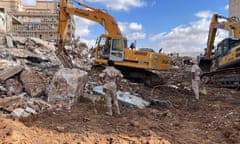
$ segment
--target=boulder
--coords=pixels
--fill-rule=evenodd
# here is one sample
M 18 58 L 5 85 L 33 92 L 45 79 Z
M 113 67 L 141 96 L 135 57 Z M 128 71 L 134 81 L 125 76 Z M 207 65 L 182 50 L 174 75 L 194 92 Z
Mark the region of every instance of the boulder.
M 54 75 L 48 90 L 48 102 L 53 103 L 59 103 L 57 102 L 63 103 L 67 102 L 71 104 L 73 104 L 77 99 L 77 98 L 83 94 L 84 87 L 88 77 L 88 73 L 79 69 L 75 69 L 63 68 L 54 74 L 56 75 Z

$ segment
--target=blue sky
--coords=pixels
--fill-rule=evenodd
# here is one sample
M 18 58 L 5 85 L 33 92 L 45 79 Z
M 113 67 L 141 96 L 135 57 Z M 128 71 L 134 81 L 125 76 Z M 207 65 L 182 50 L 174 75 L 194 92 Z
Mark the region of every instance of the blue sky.
M 165 53 L 179 53 L 182 55 L 189 55 L 193 56 L 201 53 L 206 46 L 209 26 L 212 14 L 216 13 L 224 16 L 228 16 L 228 0 L 80 0 L 80 1 L 99 9 L 104 9 L 116 19 L 123 34 L 128 38 L 129 42 L 136 40 L 137 48 L 145 47 L 152 48 L 157 51 L 162 48 Z M 86 42 L 90 47 L 95 44 L 96 39 L 100 34 L 105 33 L 104 28 L 98 24 L 79 17 L 75 17 L 77 30 L 75 35 L 80 36 L 80 40 Z M 216 42 L 225 37 L 227 32 L 221 31 L 217 33 Z M 25 5 L 33 2 L 33 0 L 22 0 Z

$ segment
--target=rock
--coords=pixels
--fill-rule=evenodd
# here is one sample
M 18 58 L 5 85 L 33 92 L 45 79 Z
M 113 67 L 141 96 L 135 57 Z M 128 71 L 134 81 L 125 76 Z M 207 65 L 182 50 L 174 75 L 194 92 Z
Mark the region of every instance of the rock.
M 21 73 L 20 78 L 24 86 L 24 88 L 28 94 L 32 97 L 36 97 L 42 95 L 45 91 L 46 85 L 46 81 L 44 77 L 39 73 L 36 71 L 32 69 L 30 71 L 28 70 L 29 71 L 26 70 Z
M 48 96 L 48 102 L 54 103 L 55 102 L 62 101 L 70 103 L 70 105 L 75 102 L 77 98 L 83 94 L 83 90 L 86 82 L 88 73 L 79 69 L 74 69 L 65 68 L 61 69 L 57 72 L 55 74 L 49 87 Z
M 37 112 L 33 109 L 29 107 L 26 107 L 25 110 L 27 113 L 33 114 L 37 114 Z
M 22 93 L 23 89 L 22 84 L 16 79 L 9 79 L 6 81 L 7 95 L 9 96 L 16 95 L 20 95 L 18 94 Z
M 57 126 L 56 128 L 58 132 L 63 132 L 65 128 L 60 126 Z
M 11 37 L 10 36 L 6 36 L 6 39 L 8 48 L 13 48 L 14 46 L 13 45 L 13 41 Z
M 18 100 L 19 102 L 22 96 L 14 96 L 10 97 L 0 98 L 0 108 L 3 107 L 10 105 L 13 103 L 17 103 Z
M 26 117 L 30 116 L 30 114 L 26 112 L 25 111 L 25 110 L 21 108 L 18 108 L 16 109 L 10 114 L 14 117 Z
M 139 121 L 135 120 L 132 120 L 130 123 L 131 126 L 139 128 L 137 127 L 140 127 L 140 125 Z
M 1 71 L 0 72 L 0 81 L 2 81 L 6 80 L 11 77 L 15 75 L 23 70 L 23 67 L 21 66 L 14 66 L 12 67 L 8 67 L 5 69 Z

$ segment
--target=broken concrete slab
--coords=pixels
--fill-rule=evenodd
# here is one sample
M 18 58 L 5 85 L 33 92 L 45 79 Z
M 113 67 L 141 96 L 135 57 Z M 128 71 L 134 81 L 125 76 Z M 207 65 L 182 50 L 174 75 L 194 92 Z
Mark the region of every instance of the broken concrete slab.
M 15 102 L 21 99 L 21 97 L 19 96 L 12 96 L 10 97 L 0 98 L 0 107 L 4 107 L 9 105 L 13 102 Z
M 48 102 L 67 101 L 68 103 L 71 99 L 74 100 L 70 103 L 74 103 L 77 98 L 83 94 L 83 90 L 87 79 L 88 77 L 88 73 L 79 69 L 75 69 L 63 68 L 56 72 L 49 87 L 48 96 Z
M 6 80 L 5 84 L 6 82 L 7 94 L 8 96 L 17 95 L 18 95 L 23 92 L 23 88 L 21 83 L 16 79 L 11 78 L 11 79 Z
M 116 92 L 117 98 L 118 100 L 124 104 L 128 106 L 131 106 L 136 107 L 142 109 L 148 107 L 150 104 L 151 103 L 138 96 L 133 95 L 128 92 L 118 91 Z M 93 91 L 98 94 L 102 95 L 102 96 L 106 94 L 103 91 L 103 87 L 101 86 L 97 86 L 93 88 Z
M 13 57 L 20 58 L 25 58 L 29 56 L 33 56 L 37 57 L 38 55 L 33 53 L 33 52 L 30 51 L 26 49 L 20 49 L 14 48 L 12 49 L 11 49 L 10 53 Z
M 11 77 L 19 73 L 23 70 L 23 67 L 19 65 L 18 66 L 10 67 L 7 68 L 1 71 L 0 72 L 0 81 L 2 81 L 6 80 Z
M 23 84 L 25 90 L 31 97 L 35 97 L 40 96 L 43 94 L 44 94 L 46 87 L 46 80 L 42 75 L 42 74 L 33 69 L 28 69 L 30 70 L 25 70 L 20 74 L 20 78 Z
M 27 113 L 33 114 L 37 114 L 37 112 L 33 109 L 29 107 L 26 107 L 25 110 Z
M 17 118 L 22 117 L 26 117 L 30 116 L 30 113 L 28 113 L 22 108 L 18 108 L 14 110 L 11 114 L 11 116 L 15 117 L 19 117 Z
M 143 109 L 149 106 L 150 104 L 151 103 L 147 101 L 140 97 L 133 95 L 132 95 L 128 92 L 117 91 L 117 99 L 121 102 L 127 105 L 136 107 L 142 109 Z
M 14 47 L 12 38 L 10 36 L 6 36 L 6 39 L 8 48 L 13 48 Z
M 33 41 L 40 46 L 42 46 L 44 48 L 55 51 L 55 48 L 54 43 L 49 43 L 51 42 L 45 41 L 43 40 L 38 38 L 30 37 L 31 38 L 27 38 Z

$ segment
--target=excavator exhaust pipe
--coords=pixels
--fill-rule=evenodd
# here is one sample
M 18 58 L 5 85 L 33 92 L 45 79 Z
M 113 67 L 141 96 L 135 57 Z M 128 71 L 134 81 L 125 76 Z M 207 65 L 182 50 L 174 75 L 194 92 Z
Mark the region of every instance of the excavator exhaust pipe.
M 202 59 L 204 58 L 200 59 L 199 64 L 199 66 L 204 73 L 206 72 L 210 72 L 212 64 L 212 60 L 210 59 Z

